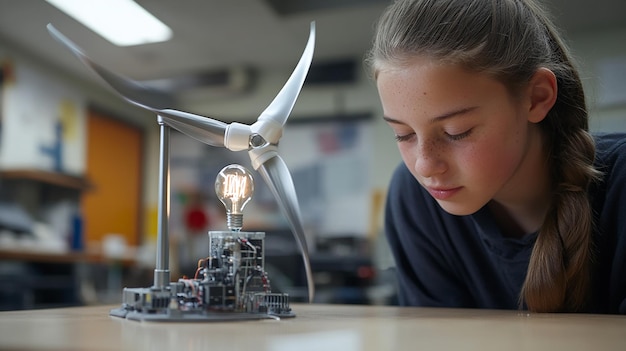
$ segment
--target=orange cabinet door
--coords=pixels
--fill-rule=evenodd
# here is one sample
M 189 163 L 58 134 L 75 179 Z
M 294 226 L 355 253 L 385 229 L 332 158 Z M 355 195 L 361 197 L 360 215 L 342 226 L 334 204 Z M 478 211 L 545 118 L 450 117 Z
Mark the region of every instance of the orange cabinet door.
M 141 194 L 143 133 L 139 128 L 108 116 L 102 112 L 90 110 L 88 114 L 86 168 L 87 177 L 94 186 L 92 190 L 86 191 L 83 195 L 81 204 L 84 221 L 84 233 L 87 246 L 100 244 L 104 236 L 111 233 L 124 235 L 127 245 L 134 246 L 139 244 L 141 225 Z

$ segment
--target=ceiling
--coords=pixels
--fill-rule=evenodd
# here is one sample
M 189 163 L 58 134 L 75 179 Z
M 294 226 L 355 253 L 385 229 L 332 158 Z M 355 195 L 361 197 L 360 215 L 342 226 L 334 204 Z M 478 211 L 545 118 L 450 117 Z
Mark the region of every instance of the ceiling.
M 91 80 L 94 76 L 88 71 L 47 33 L 46 24 L 50 23 L 76 43 L 94 60 L 116 72 L 140 80 L 164 78 L 236 67 L 248 67 L 259 69 L 295 66 L 307 40 L 310 21 L 316 21 L 317 35 L 314 63 L 351 59 L 360 60 L 369 46 L 374 21 L 390 0 L 151 0 L 137 0 L 141 5 L 161 19 L 173 29 L 174 37 L 168 42 L 129 47 L 116 47 L 42 0 L 0 0 L 0 39 L 33 55 L 47 60 L 53 65 Z M 553 10 L 556 19 L 568 33 L 626 26 L 626 0 L 545 0 Z

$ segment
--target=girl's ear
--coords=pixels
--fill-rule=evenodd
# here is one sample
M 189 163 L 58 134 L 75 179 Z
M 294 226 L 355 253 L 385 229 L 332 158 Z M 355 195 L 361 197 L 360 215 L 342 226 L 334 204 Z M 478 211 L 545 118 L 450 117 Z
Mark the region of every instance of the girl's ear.
M 530 102 L 530 106 L 528 120 L 533 123 L 537 123 L 543 120 L 549 111 L 554 105 L 556 101 L 558 90 L 555 74 L 550 70 L 546 68 L 539 68 L 534 74 L 529 83 L 528 88 Z

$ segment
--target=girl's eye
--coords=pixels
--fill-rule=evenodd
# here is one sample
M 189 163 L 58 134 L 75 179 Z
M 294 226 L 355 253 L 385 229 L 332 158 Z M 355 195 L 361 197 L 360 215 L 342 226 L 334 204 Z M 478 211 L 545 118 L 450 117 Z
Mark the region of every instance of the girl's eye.
M 403 142 L 411 140 L 415 135 L 414 133 L 410 133 L 408 134 L 400 135 L 396 134 L 395 137 L 396 141 L 399 142 Z
M 451 140 L 456 141 L 463 139 L 470 135 L 472 131 L 472 129 L 470 129 L 462 133 L 456 134 L 450 134 L 446 133 L 447 137 Z

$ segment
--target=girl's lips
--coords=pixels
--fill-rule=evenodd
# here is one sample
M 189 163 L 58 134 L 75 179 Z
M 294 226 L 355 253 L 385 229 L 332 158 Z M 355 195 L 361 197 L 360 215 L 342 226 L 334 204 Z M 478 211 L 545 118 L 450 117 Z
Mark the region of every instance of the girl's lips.
M 445 200 L 451 197 L 456 194 L 456 193 L 462 189 L 462 187 L 457 187 L 455 188 L 442 189 L 440 188 L 427 188 L 428 191 L 432 197 L 438 200 Z

